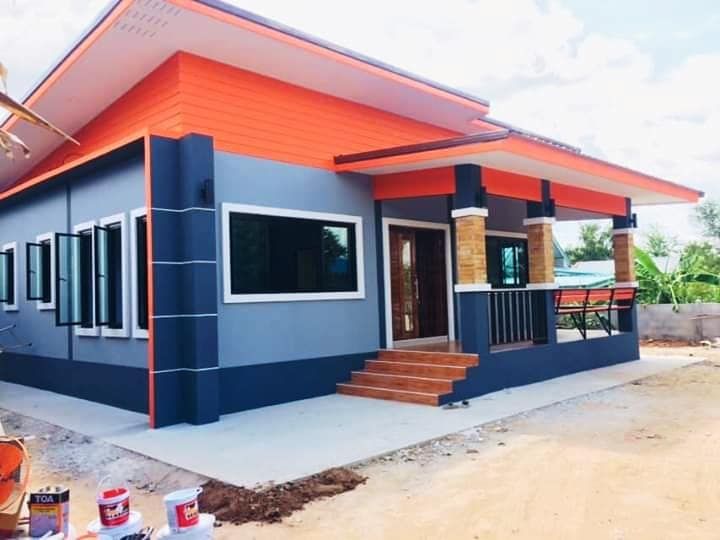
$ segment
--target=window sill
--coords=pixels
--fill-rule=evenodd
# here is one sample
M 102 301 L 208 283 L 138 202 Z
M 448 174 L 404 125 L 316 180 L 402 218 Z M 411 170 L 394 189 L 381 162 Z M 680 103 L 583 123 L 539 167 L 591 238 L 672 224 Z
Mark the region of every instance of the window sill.
M 54 303 L 46 303 L 38 302 L 37 307 L 38 311 L 48 311 L 55 310 L 55 306 Z
M 98 328 L 75 328 L 75 335 L 81 337 L 98 337 L 99 333 Z
M 124 329 L 108 329 L 104 328 L 100 331 L 102 336 L 108 338 L 128 338 L 129 336 L 128 331 Z
M 136 339 L 145 339 L 145 340 L 149 339 L 149 335 L 148 330 L 136 328 L 133 330 L 133 334 L 132 337 Z
M 7 306 L 3 306 L 4 311 L 7 312 L 17 312 L 19 311 L 19 307 L 16 305 L 5 305 Z
M 315 301 L 354 300 L 360 300 L 365 299 L 365 293 L 361 291 L 353 292 L 310 293 L 288 293 L 266 294 L 235 294 L 225 295 L 224 303 L 228 304 L 237 303 L 257 303 L 280 302 Z

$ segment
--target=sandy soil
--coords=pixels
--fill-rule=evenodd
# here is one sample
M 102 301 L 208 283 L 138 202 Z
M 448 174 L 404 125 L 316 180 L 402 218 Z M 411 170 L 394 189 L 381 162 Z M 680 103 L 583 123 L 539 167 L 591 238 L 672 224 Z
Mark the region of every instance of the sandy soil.
M 404 450 L 357 467 L 369 480 L 352 492 L 312 503 L 280 524 L 231 526 L 227 524 L 215 531 L 218 539 L 405 539 L 538 539 L 677 539 L 720 538 L 720 353 L 696 348 L 650 349 L 648 354 L 690 354 L 707 357 L 707 361 L 610 390 L 586 396 L 444 438 L 421 447 Z M 71 486 L 73 522 L 81 526 L 94 517 L 93 494 L 97 467 L 131 471 L 131 482 L 135 488 L 133 503 L 143 511 L 148 522 L 157 526 L 164 520 L 160 494 L 180 485 L 195 485 L 204 479 L 130 453 L 32 420 L 5 413 L 0 416 L 7 431 L 24 432 L 31 429 L 42 436 L 35 442 L 35 485 L 62 482 Z M 44 445 L 51 445 L 56 452 L 44 452 L 38 457 Z

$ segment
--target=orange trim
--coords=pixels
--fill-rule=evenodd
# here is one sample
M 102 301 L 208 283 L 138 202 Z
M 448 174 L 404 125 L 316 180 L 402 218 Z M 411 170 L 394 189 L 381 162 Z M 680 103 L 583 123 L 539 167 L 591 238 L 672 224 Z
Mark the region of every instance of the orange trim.
M 155 380 L 155 363 L 154 346 L 155 342 L 154 331 L 154 281 L 153 277 L 152 206 L 152 174 L 151 151 L 150 134 L 146 134 L 144 138 L 144 152 L 145 156 L 144 171 L 145 193 L 147 214 L 146 219 L 147 235 L 146 233 L 147 264 L 148 326 L 148 342 L 147 346 L 148 362 L 148 400 L 149 422 L 150 428 L 154 429 L 156 425 Z
M 405 85 L 432 95 L 476 110 L 482 114 L 487 114 L 489 107 L 458 95 L 447 92 L 429 85 L 367 63 L 302 39 L 219 10 L 215 8 L 189 0 L 168 0 L 168 2 L 180 7 L 253 32 L 324 57 L 329 59 Z
M 65 72 L 112 26 L 116 20 L 124 14 L 127 9 L 133 5 L 134 0 L 124 0 L 119 4 L 107 16 L 63 61 L 33 92 L 23 103 L 28 107 L 32 107 Z M 15 116 L 11 116 L 2 126 L 6 129 L 10 129 L 19 119 Z
M 551 183 L 551 196 L 555 201 L 557 206 L 583 210 L 605 214 L 621 216 L 626 214 L 626 205 L 624 197 L 609 194 L 567 185 L 555 183 Z
M 514 198 L 529 201 L 542 201 L 541 184 L 540 179 L 530 177 L 501 170 L 484 167 L 482 169 L 482 182 L 489 194 L 505 197 Z
M 612 164 L 580 154 L 564 151 L 530 140 L 511 135 L 506 141 L 510 151 L 548 163 L 576 170 L 580 172 L 610 179 L 616 182 L 658 192 L 690 202 L 697 202 L 702 193 L 674 183 L 617 165 Z
M 373 177 L 373 194 L 375 200 L 384 200 L 401 198 L 434 196 L 451 194 L 455 192 L 454 167 L 442 167 L 444 168 L 429 169 L 377 176 Z
M 650 191 L 655 191 L 688 202 L 697 202 L 702 194 L 701 192 L 613 164 L 607 163 L 581 154 L 577 154 L 520 137 L 511 135 L 507 139 L 491 142 L 479 143 L 367 160 L 361 162 L 340 164 L 334 168 L 338 172 L 359 172 L 384 167 L 408 165 L 416 166 L 426 162 L 428 167 L 433 167 L 433 160 L 462 157 L 471 162 L 475 159 L 480 159 L 482 154 L 497 151 L 508 152 L 579 172 L 604 178 L 610 181 Z

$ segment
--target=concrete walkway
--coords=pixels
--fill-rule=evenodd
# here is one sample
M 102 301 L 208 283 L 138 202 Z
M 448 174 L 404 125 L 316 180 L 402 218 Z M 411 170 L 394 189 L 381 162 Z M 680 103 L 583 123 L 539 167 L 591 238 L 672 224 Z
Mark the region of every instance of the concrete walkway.
M 580 373 L 487 395 L 472 400 L 469 408 L 451 410 L 346 396 L 332 395 L 227 415 L 217 423 L 201 426 L 182 425 L 156 430 L 147 429 L 147 416 L 23 386 L 0 382 L 0 408 L 37 418 L 108 442 L 194 472 L 236 484 L 249 486 L 262 482 L 292 480 L 332 467 L 360 461 L 394 450 L 575 397 L 606 389 L 665 371 L 698 362 L 696 357 L 645 357 L 637 361 Z

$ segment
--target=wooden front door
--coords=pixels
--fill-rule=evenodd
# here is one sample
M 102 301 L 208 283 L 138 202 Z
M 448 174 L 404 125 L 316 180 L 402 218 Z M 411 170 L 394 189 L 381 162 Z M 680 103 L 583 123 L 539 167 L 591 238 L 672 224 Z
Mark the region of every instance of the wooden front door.
M 440 336 L 446 336 L 448 331 L 447 310 L 447 293 L 445 247 L 445 233 L 441 230 L 413 228 L 390 226 L 390 246 L 391 292 L 393 335 L 393 340 L 401 340 Z

